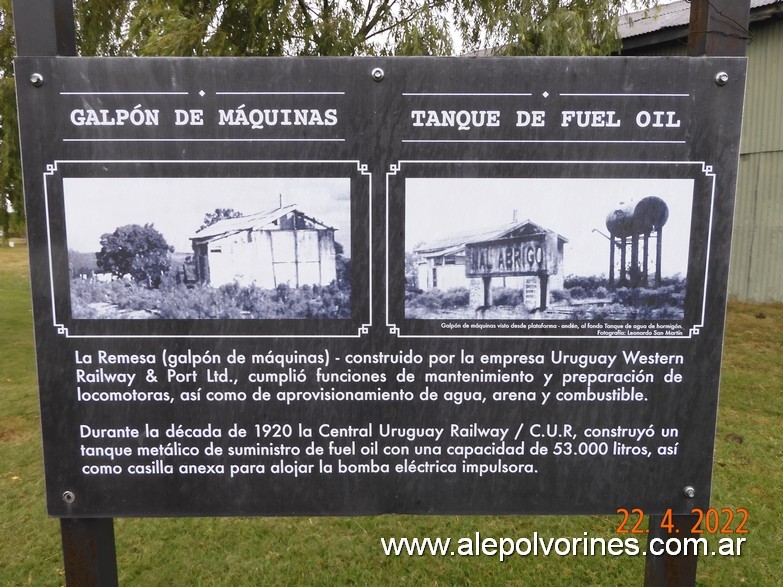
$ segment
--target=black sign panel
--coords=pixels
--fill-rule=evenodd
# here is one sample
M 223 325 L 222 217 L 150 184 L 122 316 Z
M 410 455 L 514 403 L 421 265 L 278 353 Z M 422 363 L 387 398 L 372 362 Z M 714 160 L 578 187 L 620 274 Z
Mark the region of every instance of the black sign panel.
M 684 513 L 708 505 L 745 62 L 741 59 L 121 59 L 21 58 L 16 61 L 22 137 L 49 512 L 56 516 L 369 514 L 382 513 L 614 513 L 619 506 Z

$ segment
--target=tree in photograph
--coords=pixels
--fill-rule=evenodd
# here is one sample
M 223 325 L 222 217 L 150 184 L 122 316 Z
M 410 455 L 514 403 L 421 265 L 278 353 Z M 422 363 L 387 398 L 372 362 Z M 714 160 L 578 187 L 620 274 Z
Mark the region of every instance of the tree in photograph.
M 216 208 L 214 212 L 210 212 L 205 215 L 201 225 L 198 230 L 201 230 L 216 223 L 221 220 L 242 217 L 242 213 L 230 208 Z
M 351 261 L 350 257 L 345 257 L 343 245 L 335 240 L 334 244 L 335 250 L 336 276 L 336 284 L 340 290 L 351 292 Z
M 152 224 L 132 224 L 119 227 L 112 233 L 104 233 L 100 239 L 101 250 L 96 255 L 98 270 L 111 273 L 119 277 L 130 275 L 135 282 L 146 283 L 150 287 L 158 287 L 164 274 L 168 272 L 171 263 L 170 254 L 174 250 L 167 243 L 162 234 L 156 230 Z

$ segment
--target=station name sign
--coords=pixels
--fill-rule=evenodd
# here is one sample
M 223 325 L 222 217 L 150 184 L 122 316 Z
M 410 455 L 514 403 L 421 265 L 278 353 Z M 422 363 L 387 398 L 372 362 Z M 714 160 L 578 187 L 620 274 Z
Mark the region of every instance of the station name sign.
M 496 276 L 529 276 L 556 273 L 558 266 L 558 249 L 557 236 L 553 234 L 547 234 L 530 237 L 519 237 L 487 242 L 472 243 L 466 244 L 467 260 L 465 271 L 467 277 Z

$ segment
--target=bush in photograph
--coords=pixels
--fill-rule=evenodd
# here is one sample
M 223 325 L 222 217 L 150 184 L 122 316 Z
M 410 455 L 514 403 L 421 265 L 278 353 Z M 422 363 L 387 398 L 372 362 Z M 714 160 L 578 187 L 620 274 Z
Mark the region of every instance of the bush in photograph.
M 467 288 L 456 288 L 444 291 L 437 289 L 433 289 L 425 292 L 417 293 L 412 291 L 406 297 L 407 304 L 411 307 L 434 311 L 463 307 L 467 307 L 469 303 L 469 292 Z
M 86 253 L 75 251 L 69 248 L 68 252 L 69 270 L 71 277 L 92 277 L 97 269 L 96 256 L 94 253 Z
M 207 285 L 187 286 L 183 284 L 166 285 L 153 289 L 126 279 L 119 279 L 106 283 L 91 282 L 74 278 L 71 282 L 71 305 L 73 318 L 86 319 L 98 317 L 95 304 L 109 304 L 119 310 L 146 311 L 154 317 L 166 319 L 347 319 L 351 317 L 350 293 L 341 289 L 334 283 L 325 287 L 305 287 L 295 289 L 283 284 L 274 289 L 264 289 L 253 286 L 243 287 L 235 283 L 215 288 Z
M 227 295 L 223 291 L 203 285 L 191 288 L 184 285 L 179 285 L 168 290 L 163 298 L 157 311 L 161 318 L 168 319 L 238 319 L 244 317 L 242 313 L 231 296 Z
M 570 295 L 571 299 L 583 299 L 589 297 L 588 292 L 584 287 L 580 285 L 575 285 L 577 286 L 572 287 L 568 290 Z
M 584 297 L 592 297 L 594 292 L 600 288 L 608 285 L 607 280 L 603 275 L 597 276 L 584 276 L 568 275 L 564 280 L 564 289 L 570 290 L 579 287 L 585 295 Z
M 412 293 L 409 303 L 411 307 L 433 311 L 440 310 L 442 306 L 442 292 L 436 288 L 428 291 L 423 291 L 418 294 Z
M 71 314 L 73 319 L 92 319 L 98 317 L 98 311 L 88 303 L 77 297 L 72 297 L 71 304 Z
M 441 306 L 443 309 L 448 309 L 468 306 L 469 302 L 469 290 L 466 288 L 454 288 L 443 292 Z
M 119 277 L 130 275 L 136 282 L 145 283 L 150 287 L 158 287 L 163 275 L 167 273 L 170 267 L 170 255 L 173 251 L 173 247 L 169 246 L 161 233 L 156 230 L 152 224 L 139 225 L 133 224 L 119 227 L 112 233 L 104 233 L 100 239 L 101 249 L 96 255 L 96 265 L 101 271 L 109 272 Z
M 524 303 L 524 290 L 513 288 L 499 287 L 492 289 L 492 295 L 493 305 L 500 306 L 506 306 L 515 307 Z
M 673 284 L 671 285 L 666 285 L 656 289 L 640 288 L 618 288 L 614 291 L 613 298 L 614 302 L 636 307 L 656 307 L 661 308 L 669 305 L 682 307 L 684 304 L 684 284 Z

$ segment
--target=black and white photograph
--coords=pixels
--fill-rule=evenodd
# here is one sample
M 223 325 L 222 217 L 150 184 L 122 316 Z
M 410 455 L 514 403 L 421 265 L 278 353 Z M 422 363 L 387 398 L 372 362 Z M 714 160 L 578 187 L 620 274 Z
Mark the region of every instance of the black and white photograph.
M 419 320 L 468 319 L 489 320 L 683 320 L 690 247 L 694 180 L 649 178 L 405 178 L 405 319 Z
M 347 319 L 351 317 L 351 178 L 273 177 L 84 177 L 63 179 L 63 186 L 72 320 L 129 319 L 197 320 L 206 319 Z

